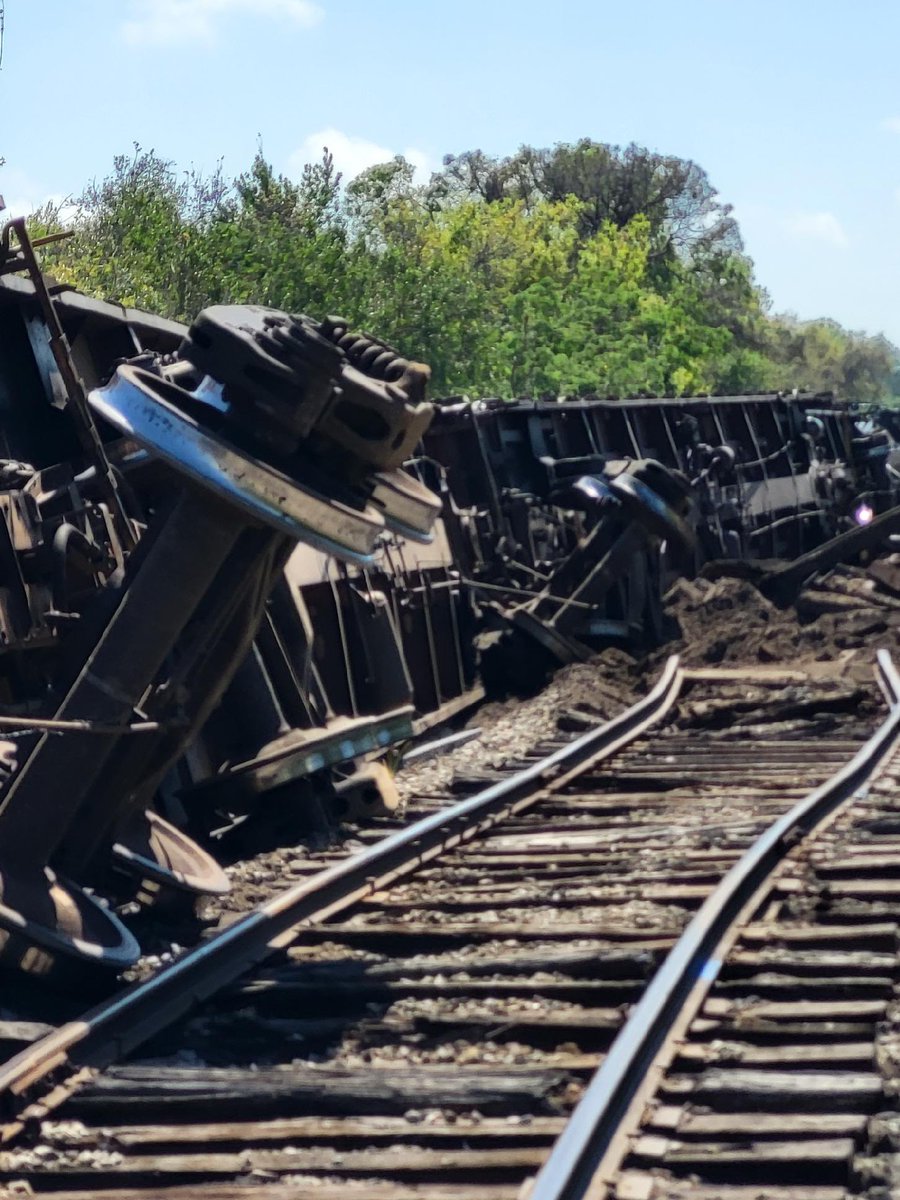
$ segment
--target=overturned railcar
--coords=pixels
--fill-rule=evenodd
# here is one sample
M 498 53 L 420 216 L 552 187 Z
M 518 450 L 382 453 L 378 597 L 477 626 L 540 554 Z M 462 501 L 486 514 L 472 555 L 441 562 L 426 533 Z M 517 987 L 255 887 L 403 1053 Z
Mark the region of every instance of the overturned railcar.
M 206 730 L 199 780 L 186 785 L 194 806 L 254 804 L 261 794 L 420 731 L 480 698 L 484 684 L 532 685 L 542 668 L 583 658 L 602 644 L 642 645 L 663 636 L 661 594 L 675 575 L 714 557 L 792 557 L 832 536 L 868 506 L 874 511 L 891 502 L 890 439 L 880 430 L 862 434 L 856 414 L 830 396 L 805 393 L 674 399 L 576 400 L 560 402 L 443 400 L 408 469 L 443 501 L 429 546 L 389 534 L 367 567 L 339 561 L 305 545 L 293 551 L 251 658 Z M 248 722 L 245 697 L 260 698 Z
M 389 782 L 359 765 L 477 701 L 487 683 L 528 686 L 539 669 L 584 658 L 601 645 L 649 643 L 663 636 L 661 594 L 672 577 L 711 557 L 791 557 L 894 501 L 893 443 L 885 432 L 863 425 L 848 405 L 818 395 L 439 402 L 434 413 L 423 395 L 428 370 L 334 318 L 318 321 L 257 308 L 210 308 L 188 328 L 55 287 L 41 275 L 23 225 L 15 222 L 4 235 L 0 268 L 0 733 L 5 732 L 0 798 L 0 945 L 34 971 L 73 954 L 120 968 L 138 953 L 132 935 L 81 883 L 124 897 L 221 892 L 228 882 L 209 849 L 210 836 L 278 816 L 288 837 L 313 815 L 326 824 L 339 802 L 374 811 L 395 801 Z
M 337 716 L 302 645 L 312 639 L 291 557 L 298 544 L 367 570 L 385 534 L 428 545 L 441 501 L 401 466 L 420 440 L 433 412 L 424 395 L 428 370 L 381 347 L 375 364 L 339 346 L 346 331 L 329 323 L 253 307 L 208 309 L 186 330 L 53 291 L 39 270 L 22 221 L 3 232 L 3 436 L 0 697 L 4 776 L 0 804 L 0 940 L 6 956 L 41 971 L 61 956 L 87 958 L 117 969 L 136 959 L 139 947 L 113 911 L 95 900 L 95 889 L 122 892 L 116 880 L 131 879 L 133 894 L 146 898 L 161 889 L 203 894 L 226 890 L 229 882 L 214 858 L 159 809 L 173 775 L 187 791 L 215 772 L 226 786 L 252 773 L 256 792 L 289 788 L 304 761 L 307 773 L 323 775 L 329 761 L 322 743 L 342 727 L 335 759 L 346 760 L 396 739 L 412 712 L 407 687 L 385 692 L 370 712 L 385 718 L 377 724 Z M 230 738 L 228 762 L 216 761 L 215 730 L 202 731 L 236 686 L 253 763 L 234 760 L 241 739 Z M 306 730 L 329 726 L 313 759 Z M 279 677 L 272 647 L 288 673 Z
M 895 502 L 898 478 L 893 439 L 831 395 L 774 393 L 742 396 L 596 398 L 550 401 L 443 401 L 425 439 L 426 456 L 443 481 L 444 511 L 456 562 L 482 600 L 493 592 L 492 617 L 510 640 L 513 652 L 499 657 L 501 673 L 522 665 L 523 638 L 557 664 L 575 660 L 606 639 L 636 645 L 661 636 L 661 593 L 677 572 L 693 572 L 703 561 L 716 558 L 792 558 Z
M 829 394 L 777 393 L 738 396 L 594 398 L 552 402 L 483 400 L 474 404 L 461 400 L 443 402 L 425 440 L 429 451 L 445 468 L 457 503 L 462 507 L 494 504 L 492 517 L 510 536 L 528 502 L 550 499 L 571 478 L 592 474 L 618 458 L 652 459 L 684 474 L 691 482 L 695 524 L 704 557 L 791 557 L 834 535 L 864 503 L 879 508 L 891 503 L 898 478 L 889 467 L 895 444 L 884 429 L 871 427 L 847 404 Z M 533 534 L 520 538 L 525 555 L 533 555 Z

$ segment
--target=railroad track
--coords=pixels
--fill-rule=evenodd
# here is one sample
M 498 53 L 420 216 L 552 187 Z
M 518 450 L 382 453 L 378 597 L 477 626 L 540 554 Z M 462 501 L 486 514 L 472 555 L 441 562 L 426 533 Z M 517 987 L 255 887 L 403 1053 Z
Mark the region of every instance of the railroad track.
M 3 1174 L 59 1196 L 181 1196 L 353 1197 L 357 1200 L 514 1200 L 532 1185 L 535 1199 L 581 1197 L 601 1162 L 597 1095 L 633 1038 L 633 1022 L 721 887 L 779 820 L 854 761 L 853 788 L 889 749 L 899 721 L 896 711 L 857 759 L 876 722 L 855 712 L 851 692 L 834 680 L 775 670 L 682 672 L 673 659 L 649 696 L 616 719 L 565 743 L 536 748 L 534 761 L 463 801 L 422 813 L 411 826 L 277 897 L 165 970 L 17 1054 L 0 1072 L 6 1141 L 24 1142 L 4 1154 Z M 609 1178 L 624 1198 L 653 1183 L 656 1126 L 632 1139 L 620 1117 L 645 1108 L 647 1096 L 625 1095 L 619 1078 L 607 1146 L 623 1148 Z M 655 1080 L 662 1075 L 667 1034 L 657 1018 L 653 1046 L 626 1062 L 622 1078 Z M 702 1051 L 692 1058 L 696 1079 L 704 1063 Z M 748 989 L 759 983 L 744 961 Z M 667 1129 L 674 1147 L 683 1131 Z
M 597 1200 L 830 1200 L 897 1195 L 900 1119 L 895 1115 L 900 1044 L 898 1033 L 900 966 L 897 921 L 900 758 L 900 678 L 883 652 L 879 664 L 892 715 L 849 765 L 775 824 L 712 893 L 651 984 L 530 1192 L 531 1200 L 565 1200 L 588 1195 Z

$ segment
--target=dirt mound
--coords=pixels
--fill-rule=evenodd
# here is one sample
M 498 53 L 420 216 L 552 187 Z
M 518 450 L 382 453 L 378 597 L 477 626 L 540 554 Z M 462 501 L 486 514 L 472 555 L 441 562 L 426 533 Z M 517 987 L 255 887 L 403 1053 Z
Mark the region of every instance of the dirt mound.
M 685 664 L 693 666 L 726 663 L 758 662 L 769 663 L 815 653 L 816 643 L 823 638 L 811 627 L 801 627 L 795 609 L 780 610 L 766 599 L 750 581 L 725 577 L 712 582 L 699 578 L 692 581 L 678 580 L 666 597 L 666 613 L 677 629 L 674 643 L 666 651 L 680 653 Z
M 650 657 L 649 663 L 657 663 L 664 654 L 678 652 L 685 666 L 728 664 L 805 664 L 838 661 L 870 672 L 877 647 L 896 648 L 900 626 L 900 597 L 892 593 L 891 569 L 898 566 L 892 555 L 866 569 L 842 565 L 807 582 L 793 604 L 780 608 L 768 600 L 748 578 L 716 571 L 713 579 L 678 580 L 666 596 L 666 612 L 673 626 L 673 641 Z

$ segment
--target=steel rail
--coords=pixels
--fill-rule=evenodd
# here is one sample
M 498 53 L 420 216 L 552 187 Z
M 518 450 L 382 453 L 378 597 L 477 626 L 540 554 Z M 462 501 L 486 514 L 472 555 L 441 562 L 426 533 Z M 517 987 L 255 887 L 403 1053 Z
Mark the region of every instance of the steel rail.
M 769 826 L 706 899 L 653 978 L 612 1045 L 526 1195 L 528 1200 L 601 1200 L 607 1193 L 611 1173 L 619 1163 L 610 1163 L 622 1149 L 630 1129 L 622 1129 L 625 1121 L 633 1121 L 643 1084 L 690 1000 L 694 1013 L 716 979 L 724 961 L 716 952 L 749 905 L 756 906 L 757 893 L 769 889 L 772 875 L 784 861 L 789 850 L 835 812 L 843 802 L 863 792 L 869 777 L 900 736 L 900 678 L 886 650 L 880 650 L 876 659 L 881 685 L 889 698 L 890 712 L 880 727 L 844 767 Z
M 95 1071 L 113 1063 L 291 940 L 298 926 L 327 918 L 413 871 L 425 863 L 530 806 L 633 741 L 667 713 L 678 696 L 683 677 L 678 658 L 673 655 L 653 689 L 632 707 L 529 767 L 467 799 L 431 815 L 263 903 L 202 946 L 189 951 L 145 981 L 136 984 L 72 1022 L 67 1023 L 9 1060 L 0 1070 L 0 1144 L 12 1140 L 28 1120 L 40 1118 L 57 1107 Z M 29 1103 L 29 1096 L 39 1083 L 45 1087 L 49 1076 L 55 1085 L 53 1092 Z

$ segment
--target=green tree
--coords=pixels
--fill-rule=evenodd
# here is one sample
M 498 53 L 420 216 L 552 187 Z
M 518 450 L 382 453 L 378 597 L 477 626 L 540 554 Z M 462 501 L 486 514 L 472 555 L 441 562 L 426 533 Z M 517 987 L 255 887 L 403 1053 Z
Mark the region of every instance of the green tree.
M 539 199 L 560 201 L 574 196 L 579 202 L 582 231 L 587 237 L 598 232 L 607 221 L 623 229 L 639 214 L 647 218 L 651 233 L 651 251 L 654 257 L 698 257 L 715 250 L 733 253 L 741 250 L 740 234 L 729 205 L 722 204 L 705 171 L 694 162 L 655 153 L 633 143 L 623 148 L 584 138 L 575 143 L 560 143 L 546 150 L 523 145 L 515 155 L 495 159 L 478 150 L 444 157 L 444 172 L 432 181 L 432 194 L 452 198 L 461 192 L 489 203 L 513 196 L 532 203 Z
M 229 190 L 219 170 L 207 178 L 193 172 L 179 176 L 168 162 L 136 145 L 132 155 L 115 158 L 112 174 L 100 182 L 93 181 L 78 200 L 72 224 L 77 237 L 47 255 L 48 265 L 62 281 L 72 283 L 91 293 L 170 316 L 186 316 L 205 301 L 210 271 L 206 256 L 207 229 L 221 214 Z M 32 226 L 51 227 L 59 225 L 59 211 L 50 206 L 35 215 Z
M 328 149 L 295 180 L 277 173 L 259 149 L 248 169 L 230 183 L 221 174 L 181 173 L 151 150 L 115 158 L 110 176 L 89 186 L 75 204 L 74 238 L 46 249 L 44 262 L 57 277 L 95 295 L 187 320 L 209 303 L 261 303 L 317 315 L 337 312 L 433 365 L 435 393 L 559 395 L 752 391 L 798 387 L 833 390 L 851 399 L 875 403 L 900 393 L 900 355 L 886 340 L 848 332 L 833 322 L 774 317 L 741 247 L 736 224 L 700 166 L 674 157 L 584 140 L 543 150 L 527 147 L 502 160 L 475 150 L 445 159 L 445 168 L 422 187 L 402 156 L 370 168 L 344 187 Z M 35 233 L 58 231 L 61 211 L 49 205 L 30 220 Z

